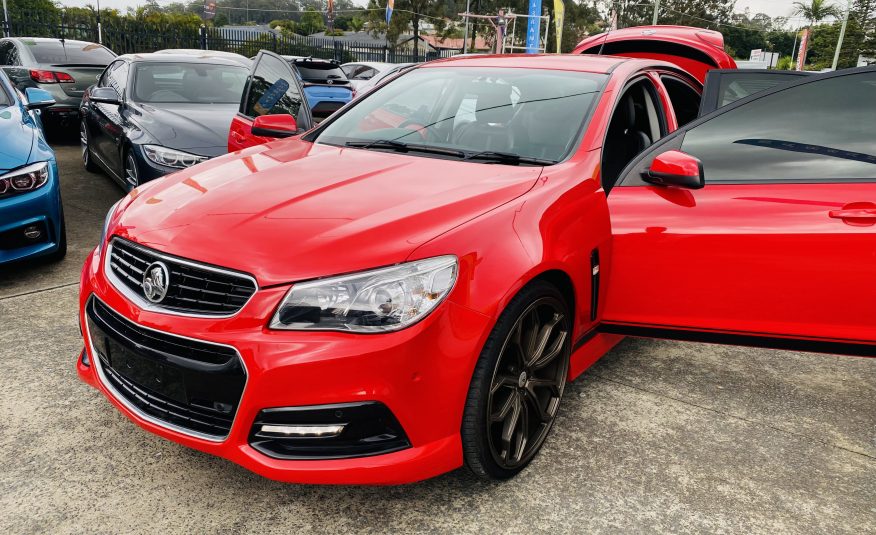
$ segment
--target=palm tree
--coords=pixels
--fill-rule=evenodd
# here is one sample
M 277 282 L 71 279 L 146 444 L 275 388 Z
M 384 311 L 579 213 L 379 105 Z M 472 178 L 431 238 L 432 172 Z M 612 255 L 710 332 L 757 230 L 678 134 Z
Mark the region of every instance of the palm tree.
M 793 3 L 792 16 L 801 16 L 807 20 L 809 24 L 809 38 L 811 43 L 812 35 L 812 27 L 821 20 L 831 17 L 837 18 L 841 18 L 841 9 L 835 4 L 830 3 L 826 0 L 809 0 L 808 4 L 798 1 Z M 801 64 L 805 63 L 805 53 Z
M 837 5 L 828 3 L 827 0 L 810 0 L 808 4 L 801 2 L 793 2 L 793 8 L 792 15 L 797 16 L 801 16 L 809 21 L 810 26 L 826 18 L 831 17 L 839 18 L 841 15 L 841 10 Z

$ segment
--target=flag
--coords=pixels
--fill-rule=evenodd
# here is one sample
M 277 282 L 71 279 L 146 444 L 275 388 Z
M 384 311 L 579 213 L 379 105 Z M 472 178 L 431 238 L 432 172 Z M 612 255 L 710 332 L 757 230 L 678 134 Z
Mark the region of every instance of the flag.
M 803 32 L 800 42 L 796 68 L 797 71 L 803 71 L 807 52 L 809 36 L 810 31 L 807 27 Z
M 327 0 L 327 23 L 329 30 L 333 31 L 334 29 L 333 22 L 334 24 L 334 11 L 333 0 Z
M 532 54 L 539 53 L 540 49 L 540 24 L 542 20 L 542 4 L 541 0 L 530 0 L 529 5 L 526 44 L 526 52 Z
M 554 18 L 556 33 L 556 52 L 561 54 L 561 49 L 565 9 L 563 0 L 554 0 Z
M 387 0 L 386 13 L 386 24 L 389 25 L 394 7 L 394 0 Z

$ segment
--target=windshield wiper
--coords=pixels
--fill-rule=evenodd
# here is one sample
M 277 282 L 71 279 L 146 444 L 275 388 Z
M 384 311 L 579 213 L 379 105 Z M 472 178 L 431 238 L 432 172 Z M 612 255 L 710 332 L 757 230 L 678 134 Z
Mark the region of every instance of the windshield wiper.
M 552 165 L 558 162 L 554 160 L 542 159 L 522 156 L 512 153 L 496 151 L 480 151 L 478 152 L 470 153 L 465 156 L 464 160 L 478 160 L 513 165 L 527 164 L 532 165 Z
M 465 159 L 466 154 L 464 151 L 453 149 L 434 146 L 408 143 L 401 142 L 396 140 L 377 140 L 373 141 L 347 141 L 344 146 L 350 147 L 367 149 L 372 148 L 389 150 L 393 150 L 399 152 L 413 152 L 437 154 L 452 156 Z

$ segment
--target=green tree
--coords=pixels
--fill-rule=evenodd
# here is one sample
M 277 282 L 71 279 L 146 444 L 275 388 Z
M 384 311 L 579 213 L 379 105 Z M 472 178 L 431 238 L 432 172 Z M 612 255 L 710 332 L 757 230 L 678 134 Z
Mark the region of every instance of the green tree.
M 309 35 L 323 31 L 325 29 L 325 25 L 322 13 L 318 12 L 312 8 L 308 8 L 302 15 L 300 21 L 297 25 L 295 32 L 301 35 Z

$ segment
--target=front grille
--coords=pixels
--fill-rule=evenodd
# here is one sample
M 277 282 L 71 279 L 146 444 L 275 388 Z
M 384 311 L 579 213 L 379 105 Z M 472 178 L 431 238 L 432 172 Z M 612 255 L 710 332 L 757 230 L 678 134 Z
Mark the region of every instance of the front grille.
M 246 373 L 238 353 L 231 347 L 188 339 L 144 328 L 126 319 L 92 296 L 87 305 L 86 316 L 91 345 L 96 354 L 102 379 L 118 399 L 145 418 L 182 432 L 215 440 L 225 438 L 230 431 L 246 381 Z
M 232 315 L 239 311 L 258 288 L 253 278 L 247 275 L 192 262 L 164 254 L 117 237 L 112 240 L 108 253 L 108 267 L 116 286 L 130 297 L 135 296 L 137 302 L 146 309 L 155 307 L 177 313 L 218 317 Z M 146 300 L 143 288 L 143 276 L 148 267 L 157 260 L 163 262 L 169 270 L 167 293 L 159 303 L 152 303 Z

